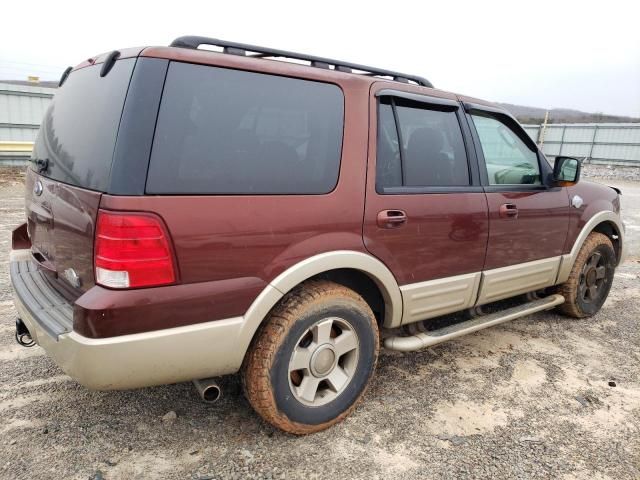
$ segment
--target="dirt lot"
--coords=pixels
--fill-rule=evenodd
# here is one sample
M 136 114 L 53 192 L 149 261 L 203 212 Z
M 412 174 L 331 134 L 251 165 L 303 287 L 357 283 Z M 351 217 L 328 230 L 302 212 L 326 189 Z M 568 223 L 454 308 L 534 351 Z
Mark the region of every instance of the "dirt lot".
M 573 320 L 550 313 L 534 315 L 420 352 L 408 354 L 382 352 L 376 377 L 363 403 L 346 422 L 320 434 L 299 438 L 282 434 L 259 420 L 242 396 L 236 377 L 224 379 L 224 399 L 212 406 L 201 404 L 190 383 L 125 392 L 89 392 L 64 375 L 38 348 L 24 349 L 13 341 L 15 311 L 12 305 L 7 269 L 10 229 L 22 221 L 23 194 L 20 176 L 0 173 L 0 478 L 190 479 L 235 478 L 538 478 L 640 479 L 640 236 L 640 184 L 606 180 L 623 188 L 623 206 L 633 244 L 632 257 L 618 270 L 613 290 L 603 310 L 593 319 Z M 174 421 L 165 421 L 162 417 L 172 410 L 178 414 Z

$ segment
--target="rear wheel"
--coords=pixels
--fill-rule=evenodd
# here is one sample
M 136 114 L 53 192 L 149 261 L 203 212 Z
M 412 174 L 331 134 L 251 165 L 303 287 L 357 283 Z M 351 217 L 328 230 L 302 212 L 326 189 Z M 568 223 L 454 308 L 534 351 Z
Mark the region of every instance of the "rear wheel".
M 616 255 L 610 239 L 604 234 L 592 232 L 585 241 L 572 268 L 569 278 L 566 282 L 558 287 L 558 292 L 565 297 L 565 303 L 559 306 L 558 310 L 567 315 L 577 318 L 589 317 L 597 313 L 604 303 L 610 290 L 614 275 Z
M 379 348 L 378 332 L 375 318 L 369 306 L 358 294 L 347 288 L 329 281 L 313 281 L 305 284 L 288 294 L 269 316 L 254 342 L 243 367 L 243 383 L 246 396 L 253 407 L 266 421 L 287 432 L 295 434 L 306 434 L 323 430 L 340 421 L 351 413 L 362 396 L 375 369 Z

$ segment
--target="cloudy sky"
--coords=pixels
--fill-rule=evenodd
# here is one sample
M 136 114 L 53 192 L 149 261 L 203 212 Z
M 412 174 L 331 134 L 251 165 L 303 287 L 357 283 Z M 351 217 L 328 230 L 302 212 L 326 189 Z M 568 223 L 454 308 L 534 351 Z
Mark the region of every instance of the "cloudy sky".
M 212 0 L 204 2 L 154 2 L 110 0 L 106 2 L 54 2 L 50 1 L 8 2 L 1 8 L 3 20 L 0 32 L 0 78 L 24 78 L 28 75 L 39 75 L 44 79 L 57 79 L 67 65 L 73 65 L 90 56 L 121 47 L 144 45 L 166 45 L 175 37 L 188 34 L 202 35 L 331 57 L 425 76 L 440 88 L 495 101 L 550 108 L 565 107 L 587 111 L 640 117 L 640 0 L 576 1 L 547 0 L 509 1 L 372 1 L 242 1 L 219 3 Z

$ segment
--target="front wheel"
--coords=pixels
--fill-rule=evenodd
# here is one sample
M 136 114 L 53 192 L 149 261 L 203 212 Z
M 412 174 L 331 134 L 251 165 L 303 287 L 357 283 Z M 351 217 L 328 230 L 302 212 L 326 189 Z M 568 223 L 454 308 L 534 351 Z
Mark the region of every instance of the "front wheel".
M 604 234 L 592 232 L 585 241 L 580 250 L 567 281 L 558 287 L 558 293 L 565 297 L 565 303 L 559 306 L 558 310 L 571 317 L 580 318 L 588 317 L 596 314 L 605 302 L 611 287 L 615 270 L 616 255 L 610 239 Z
M 379 350 L 379 338 L 375 318 L 368 304 L 355 292 L 341 285 L 328 281 L 311 281 L 289 293 L 274 310 L 258 333 L 243 367 L 243 383 L 246 396 L 253 407 L 265 420 L 284 431 L 295 434 L 306 434 L 323 430 L 340 421 L 350 414 L 363 394 L 374 371 Z

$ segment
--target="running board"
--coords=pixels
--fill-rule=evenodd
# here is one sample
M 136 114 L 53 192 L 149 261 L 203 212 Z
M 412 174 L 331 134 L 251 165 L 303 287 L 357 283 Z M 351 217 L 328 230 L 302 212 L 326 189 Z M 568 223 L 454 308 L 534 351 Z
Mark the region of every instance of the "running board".
M 547 297 L 529 302 L 521 305 L 452 325 L 436 330 L 409 336 L 398 336 L 390 337 L 384 340 L 384 346 L 388 349 L 405 352 L 412 351 L 431 346 L 468 334 L 538 312 L 551 309 L 556 306 L 562 304 L 565 300 L 562 295 L 555 294 Z

